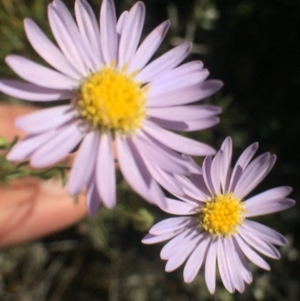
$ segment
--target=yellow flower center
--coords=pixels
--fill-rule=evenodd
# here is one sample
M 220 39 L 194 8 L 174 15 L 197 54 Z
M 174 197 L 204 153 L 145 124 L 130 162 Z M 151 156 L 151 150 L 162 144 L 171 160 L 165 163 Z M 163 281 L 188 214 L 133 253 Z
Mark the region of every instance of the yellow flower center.
M 129 133 L 141 127 L 141 123 L 147 114 L 145 109 L 147 88 L 140 83 L 134 82 L 134 75 L 127 75 L 108 66 L 103 68 L 100 72 L 90 75 L 82 84 L 80 88 L 80 95 L 77 104 L 80 117 L 94 127 L 102 131 Z
M 244 218 L 243 213 L 245 212 L 244 205 L 240 200 L 234 197 L 232 193 L 228 193 L 224 195 L 220 194 L 213 198 L 207 201 L 201 210 L 200 217 L 200 223 L 203 228 L 207 231 L 218 236 L 222 235 L 227 236 L 234 234 L 238 225 L 242 223 Z

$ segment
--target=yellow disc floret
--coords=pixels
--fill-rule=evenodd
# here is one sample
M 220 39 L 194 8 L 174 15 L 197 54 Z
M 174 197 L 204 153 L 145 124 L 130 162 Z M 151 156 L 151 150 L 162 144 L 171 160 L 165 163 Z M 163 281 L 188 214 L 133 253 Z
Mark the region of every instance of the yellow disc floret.
M 245 211 L 243 203 L 238 199 L 234 197 L 232 193 L 228 193 L 224 195 L 220 194 L 207 201 L 201 210 L 200 217 L 200 222 L 202 227 L 207 231 L 218 236 L 222 235 L 227 236 L 234 234 L 238 225 L 240 225 L 243 221 L 243 214 Z
M 78 98 L 77 105 L 80 117 L 94 127 L 102 131 L 129 133 L 139 128 L 143 119 L 145 118 L 146 114 L 145 108 L 147 87 L 144 87 L 139 83 L 135 81 L 132 75 L 127 75 L 122 72 L 108 66 L 103 68 L 100 72 L 90 75 L 82 84 L 80 88 L 80 94 Z

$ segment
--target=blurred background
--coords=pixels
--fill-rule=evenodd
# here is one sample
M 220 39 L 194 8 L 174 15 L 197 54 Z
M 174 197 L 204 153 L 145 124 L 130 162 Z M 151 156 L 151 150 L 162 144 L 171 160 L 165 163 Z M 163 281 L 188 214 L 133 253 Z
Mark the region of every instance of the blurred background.
M 224 87 L 218 94 L 204 102 L 218 105 L 223 108 L 220 124 L 212 129 L 189 135 L 218 148 L 228 134 L 232 137 L 235 145 L 234 158 L 238 156 L 247 145 L 256 141 L 260 143 L 259 153 L 268 151 L 278 156 L 277 163 L 272 172 L 253 193 L 281 185 L 291 185 L 294 189 L 291 197 L 299 202 L 291 210 L 258 219 L 263 223 L 284 234 L 289 240 L 289 246 L 280 249 L 283 258 L 279 261 L 267 259 L 271 266 L 271 273 L 252 266 L 255 281 L 241 294 L 228 294 L 218 278 L 216 294 L 212 297 L 206 290 L 202 270 L 192 284 L 183 283 L 182 268 L 172 273 L 164 273 L 164 263 L 159 256 L 162 245 L 144 246 L 140 241 L 154 221 L 159 221 L 167 215 L 148 205 L 132 192 L 119 175 L 118 193 L 119 205 L 113 212 L 102 209 L 95 218 L 87 218 L 74 227 L 40 240 L 0 251 L 0 301 L 95 301 L 99 300 L 118 301 L 150 301 L 159 300 L 168 301 L 211 300 L 230 301 L 237 300 L 300 301 L 300 218 L 299 214 L 300 184 L 300 0 L 233 0 L 227 1 L 215 0 L 145 0 L 147 14 L 144 30 L 144 36 L 165 19 L 172 20 L 171 29 L 156 56 L 186 40 L 192 41 L 195 45 L 187 60 L 202 60 L 211 73 L 210 77 L 224 80 Z M 50 37 L 51 35 L 46 16 L 47 0 L 0 0 L 0 76 L 14 78 L 13 74 L 4 63 L 5 56 L 10 53 L 17 53 L 41 62 L 25 38 L 22 20 L 26 17 L 32 17 Z M 124 1 L 119 0 L 115 3 L 119 14 L 136 2 L 129 0 Z M 98 15 L 101 0 L 89 0 Z M 19 102 L 14 99 L 1 95 L 1 102 Z M 67 0 L 66 4 L 73 11 L 73 0 Z

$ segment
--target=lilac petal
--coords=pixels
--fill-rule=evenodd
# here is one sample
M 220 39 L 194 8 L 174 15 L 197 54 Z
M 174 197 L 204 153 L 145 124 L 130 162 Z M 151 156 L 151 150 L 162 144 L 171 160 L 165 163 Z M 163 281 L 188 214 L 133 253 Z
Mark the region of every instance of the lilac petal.
M 84 61 L 88 59 L 84 59 L 82 51 L 82 39 L 79 39 L 79 34 L 74 21 L 71 16 L 69 12 L 61 1 L 55 1 L 48 6 L 48 17 L 52 33 L 53 33 L 54 37 L 60 48 L 68 60 L 72 65 L 82 76 L 88 76 L 88 71 Z M 77 31 L 77 35 L 74 33 Z
M 194 204 L 184 202 L 175 200 L 170 198 L 165 198 L 165 207 L 161 208 L 164 211 L 171 214 L 180 215 L 187 215 L 196 214 L 197 212 L 198 206 L 197 206 Z
M 120 16 L 117 22 L 117 33 L 120 35 L 122 32 L 126 19 L 128 15 L 128 11 L 123 11 L 123 12 Z
M 26 18 L 24 21 L 24 25 L 27 37 L 30 43 L 36 52 L 48 63 L 53 67 L 59 71 L 67 76 L 76 80 L 80 80 L 81 76 L 73 67 L 62 53 L 50 40 L 42 31 L 32 19 Z
M 213 160 L 211 166 L 211 179 L 214 193 L 216 194 L 220 194 L 221 192 L 221 185 L 222 167 L 223 157 L 224 155 L 222 150 L 219 150 Z
M 205 197 L 201 200 L 209 199 L 211 196 L 211 194 L 205 182 L 203 174 L 192 174 L 191 176 L 190 174 L 190 179 L 193 184 L 203 193 Z
M 192 105 L 191 105 L 189 106 L 178 106 L 174 107 L 156 108 L 147 108 L 147 115 L 158 118 L 171 121 L 178 121 L 183 122 L 181 121 L 187 122 L 192 120 L 196 120 L 213 116 L 218 114 L 222 111 L 219 107 L 215 106 Z
M 148 120 L 144 120 L 144 131 L 157 140 L 162 143 L 174 150 L 185 154 L 192 155 L 200 156 L 212 154 L 215 152 L 214 149 L 207 145 L 193 140 L 189 138 L 183 137 L 163 129 L 159 127 L 153 123 Z
M 156 203 L 161 206 L 165 205 L 162 192 L 158 185 L 153 179 L 149 173 L 140 155 L 135 148 L 134 149 L 131 143 L 124 138 L 116 136 L 117 149 L 120 168 L 126 181 L 131 185 L 136 192 L 137 192 L 144 198 L 151 203 L 155 202 Z
M 141 44 L 134 55 L 130 61 L 127 69 L 128 73 L 140 70 L 145 66 L 158 48 L 162 42 L 168 30 L 170 25 L 170 21 L 167 20 L 161 24 L 150 33 Z
M 238 198 L 242 199 L 256 187 L 266 176 L 272 168 L 276 160 L 276 156 L 267 153 L 260 156 L 254 160 L 245 169 L 237 183 L 235 188 L 233 192 Z
M 256 222 L 249 220 L 245 220 L 244 223 L 244 228 L 248 231 L 252 231 L 252 233 L 262 240 L 276 245 L 283 246 L 287 244 L 288 242 L 286 238 L 282 235 L 276 231 L 268 227 Z
M 163 120 L 151 117 L 148 119 L 162 128 L 178 131 L 187 131 L 185 132 L 203 130 L 209 128 L 210 128 L 219 123 L 220 119 L 216 117 L 211 117 L 204 119 L 197 120 L 176 122 L 172 121 Z
M 287 186 L 283 186 L 275 188 L 274 188 L 261 193 L 254 196 L 246 200 L 248 206 L 258 205 L 259 204 L 266 201 L 267 200 L 274 199 L 283 198 L 290 194 L 292 190 L 292 188 Z
M 13 147 L 9 152 L 7 155 L 7 160 L 12 161 L 19 161 L 23 160 L 27 158 L 42 145 L 47 142 L 55 135 L 55 131 L 53 130 L 45 133 L 43 133 L 36 135 L 31 135 L 22 140 L 15 145 Z
M 242 238 L 254 249 L 265 255 L 274 259 L 278 259 L 280 258 L 280 254 L 278 250 L 271 244 L 261 239 L 254 234 L 251 229 L 245 228 L 244 229 L 243 225 L 239 227 L 239 233 Z
M 69 44 L 76 48 L 78 56 L 78 63 L 84 65 L 84 69 L 96 72 L 95 63 L 93 63 L 93 58 L 94 54 L 90 50 L 90 45 L 85 43 L 85 39 L 83 39 L 75 22 L 70 12 L 64 3 L 60 0 L 54 0 L 52 6 L 53 6 L 53 10 L 57 16 L 57 26 L 60 26 L 61 32 L 66 34 L 66 39 L 69 39 Z M 76 11 L 76 4 L 75 9 Z
M 280 254 L 278 250 L 271 244 L 261 239 L 255 235 L 254 234 L 251 230 L 252 229 L 245 229 L 241 226 L 239 229 L 239 235 L 243 238 L 245 242 L 249 245 L 255 250 L 269 257 L 274 259 L 278 259 L 280 258 Z
M 38 101 L 42 102 L 47 101 L 55 101 L 74 97 L 74 92 L 67 90 L 59 90 L 44 88 L 30 83 L 26 83 L 18 81 L 10 80 L 0 80 L 0 90 L 4 93 L 13 97 L 23 99 L 23 100 Z
M 203 68 L 204 65 L 202 61 L 192 61 L 181 65 L 175 69 L 181 69 L 183 72 L 183 68 L 187 72 L 189 73 L 190 70 L 194 70 L 193 71 L 204 69 Z
M 229 184 L 230 180 L 231 164 L 232 152 L 232 139 L 229 137 L 227 137 L 222 144 L 221 149 L 223 152 L 222 160 L 221 165 L 221 171 L 220 175 L 221 185 L 223 193 L 227 193 L 228 191 Z
M 166 81 L 174 77 L 185 75 L 188 75 L 195 72 L 202 72 L 203 76 L 203 80 L 207 78 L 209 74 L 209 72 L 207 69 L 203 69 L 203 63 L 200 61 L 192 61 L 183 64 L 175 68 L 163 73 L 156 77 L 154 81 Z
M 191 156 L 185 154 L 181 154 L 182 157 L 188 162 L 190 166 L 192 166 L 194 170 L 190 170 L 190 176 L 195 175 L 202 175 L 203 173 L 202 169 L 191 157 Z
M 179 234 L 173 238 L 168 242 L 165 245 L 162 249 L 160 253 L 160 255 L 161 259 L 166 260 L 168 260 L 172 254 L 173 253 L 177 251 L 179 249 L 185 248 L 185 244 L 183 242 L 188 239 L 190 235 L 193 231 L 193 228 L 188 228 L 186 229 L 185 229 Z
M 170 90 L 179 89 L 185 86 L 190 86 L 190 85 L 202 82 L 209 76 L 208 70 L 202 68 L 203 64 L 197 61 L 193 61 L 179 66 L 179 67 L 170 70 L 166 72 L 161 73 L 159 76 L 155 77 L 151 83 L 151 92 L 149 93 L 149 97 L 154 97 L 154 95 L 158 95 L 165 92 Z M 195 77 L 193 81 L 188 81 L 184 85 L 180 82 L 187 79 L 191 77 Z
M 71 120 L 77 116 L 77 112 L 73 108 L 73 106 L 69 105 L 58 106 L 49 108 L 34 112 L 17 118 L 15 124 L 18 128 L 28 133 L 33 134 L 44 132 L 49 130 L 54 129 L 66 123 Z
M 193 218 L 189 217 L 173 217 L 161 221 L 155 224 L 149 231 L 150 234 L 155 235 L 162 235 L 182 229 L 183 229 L 187 226 L 186 225 L 190 223 Z
M 183 197 L 184 193 L 178 182 L 172 175 L 158 167 L 152 165 L 150 161 L 146 158 L 144 158 L 146 164 L 148 168 L 148 169 L 155 180 L 164 188 L 169 192 L 175 195 L 179 195 Z
M 83 140 L 81 144 L 77 155 L 74 162 L 69 176 L 68 187 L 68 191 L 71 196 L 78 194 L 81 190 L 87 183 L 91 176 L 94 170 L 94 163 L 96 160 L 96 154 L 98 149 L 99 141 L 99 134 L 95 132 L 89 132 Z
M 190 42 L 186 42 L 172 49 L 155 60 L 145 67 L 137 76 L 137 81 L 144 82 L 149 82 L 155 79 L 161 72 L 165 72 L 175 67 L 183 61 L 187 57 L 190 52 L 192 45 Z
M 169 91 L 179 90 L 193 86 L 202 82 L 208 75 L 207 73 L 203 71 L 198 71 L 200 72 L 194 72 L 187 74 L 181 74 L 177 76 L 172 74 L 169 75 L 168 78 L 159 80 L 159 78 L 155 79 L 150 85 L 149 83 L 149 91 L 147 92 L 147 96 L 150 100 L 158 96 L 166 94 Z M 148 107 L 152 107 L 152 102 L 150 101 Z
M 116 60 L 117 56 L 118 39 L 117 35 L 116 26 L 117 22 L 116 17 L 115 5 L 113 0 L 103 0 L 101 8 L 100 17 L 100 21 L 101 41 L 104 60 L 106 64 L 111 64 L 113 60 Z
M 191 180 L 189 179 L 184 176 L 178 175 L 179 174 L 175 175 L 174 174 L 175 179 L 181 184 L 182 188 L 186 195 L 197 200 L 203 200 L 207 199 L 208 196 L 201 190 L 196 186 L 195 186 L 193 182 L 189 181 Z
M 103 62 L 101 46 L 100 39 L 100 33 L 97 21 L 94 13 L 91 7 L 86 0 L 77 0 L 75 3 L 75 10 L 76 18 L 78 26 L 81 36 L 85 43 L 86 47 L 90 52 L 90 56 L 93 62 L 94 66 L 94 71 L 98 70 L 103 66 Z
M 156 181 L 165 189 L 169 192 L 176 195 L 182 195 L 184 194 L 178 182 L 169 174 L 164 171 L 160 168 L 151 164 L 152 162 L 148 161 L 146 157 L 143 157 L 143 158 L 150 173 L 155 180 Z
M 146 181 L 149 191 L 150 196 L 152 199 L 152 203 L 153 203 L 162 208 L 165 206 L 165 196 L 157 182 L 154 179 L 149 172 L 145 163 L 142 155 L 139 151 L 135 142 L 133 139 L 129 139 L 128 142 L 138 167 L 141 171 L 143 171 L 144 176 L 144 180 Z
M 240 248 L 238 244 L 235 240 L 231 238 L 229 242 L 233 243 L 233 248 L 234 248 L 236 252 L 235 251 L 237 262 L 238 267 L 237 267 L 239 271 L 241 276 L 245 282 L 249 284 L 251 283 L 253 279 L 251 271 L 247 262 L 244 254 Z
M 186 203 L 190 204 L 195 207 L 194 213 L 190 213 L 193 214 L 198 214 L 200 209 L 202 208 L 204 202 L 198 200 L 187 195 L 177 195 L 172 193 L 175 197 L 179 199 L 179 201 L 182 201 Z
M 155 107 L 166 107 L 171 106 L 182 105 L 190 103 L 204 99 L 212 95 L 218 91 L 223 85 L 222 81 L 214 80 L 208 80 L 204 82 L 197 85 L 194 85 L 180 89 L 175 89 L 154 97 L 150 97 L 148 100 L 148 106 Z
M 188 169 L 183 163 L 184 159 L 176 157 L 177 156 L 172 156 L 172 153 L 166 153 L 159 144 L 155 145 L 151 140 L 141 133 L 132 138 L 135 144 L 139 150 L 145 160 L 146 159 L 151 165 L 155 165 L 159 167 L 168 172 L 175 173 L 188 173 Z
M 207 250 L 207 254 L 205 266 L 205 278 L 206 284 L 210 293 L 212 294 L 215 292 L 216 280 L 216 268 L 217 248 L 217 240 L 215 237 L 211 242 Z
M 246 210 L 245 217 L 250 217 L 264 215 L 276 212 L 285 210 L 289 208 L 295 204 L 295 201 L 291 199 L 287 198 L 278 198 L 280 199 L 266 200 L 260 204 L 255 204 L 248 206 L 247 202 L 245 202 L 245 208 Z
M 211 237 L 208 235 L 204 235 L 200 241 L 199 241 L 197 246 L 193 251 L 189 257 L 185 265 L 183 273 L 184 279 L 185 282 L 188 283 L 192 282 L 201 268 L 202 265 L 207 254 L 208 247 L 211 241 Z
M 188 257 L 195 248 L 197 245 L 202 236 L 197 230 L 194 230 L 187 238 L 181 241 L 182 245 L 182 247 L 177 248 L 177 250 L 173 253 L 169 259 L 166 264 L 165 270 L 166 272 L 170 272 L 174 270 L 183 264 L 183 263 Z
M 246 148 L 237 161 L 232 172 L 228 191 L 234 191 L 234 190 L 239 179 L 243 171 L 247 166 L 250 161 L 256 152 L 258 148 L 259 144 L 258 143 L 254 143 L 252 144 Z
M 163 241 L 168 240 L 172 238 L 176 235 L 177 235 L 182 231 L 180 230 L 172 232 L 171 232 L 161 235 L 157 236 L 157 235 L 148 234 L 142 239 L 142 243 L 147 244 L 151 244 L 158 243 Z
M 105 206 L 110 209 L 114 208 L 116 204 L 116 187 L 115 170 L 115 166 L 113 154 L 112 138 L 106 134 L 102 134 L 100 140 L 100 145 L 98 151 L 97 157 L 97 161 L 95 173 L 96 177 L 96 184 L 102 200 Z
M 39 86 L 52 89 L 72 90 L 78 87 L 79 83 L 78 81 L 64 75 L 58 72 L 53 70 L 31 61 L 23 57 L 16 55 L 8 55 L 5 60 L 12 70 L 22 78 L 27 81 Z
M 124 138 L 117 136 L 116 141 L 118 157 L 118 161 L 120 165 L 120 168 L 124 177 L 129 184 L 143 197 L 148 201 L 152 201 L 149 195 L 148 187 L 144 178 L 143 171 L 139 170 L 136 162 L 128 143 Z
M 73 150 L 83 137 L 83 133 L 78 129 L 78 124 L 74 123 L 58 130 L 54 138 L 48 141 L 33 154 L 30 161 L 31 166 L 38 168 L 43 168 L 51 165 L 56 163 L 64 158 L 69 152 Z
M 145 155 L 150 163 L 150 158 L 153 163 L 152 158 L 156 157 L 158 159 L 155 163 L 162 169 L 168 172 L 181 174 L 186 173 L 195 173 L 195 174 L 199 173 L 199 167 L 194 164 L 191 164 L 189 160 L 182 156 L 165 145 L 156 140 L 155 138 L 148 135 L 141 130 L 136 137 L 133 137 L 133 140 L 138 147 L 144 146 L 144 154 L 148 153 L 150 150 L 151 156 Z M 153 154 L 155 151 L 155 155 Z
M 235 164 L 241 166 L 242 169 L 244 170 L 248 165 L 251 160 L 256 152 L 259 146 L 258 142 L 255 142 L 246 148 L 240 156 Z
M 233 280 L 230 273 L 228 263 L 226 257 L 228 255 L 224 246 L 224 240 L 227 238 L 220 238 L 219 240 L 218 238 L 217 249 L 217 256 L 218 266 L 221 278 L 224 285 L 227 290 L 231 293 L 233 293 L 235 289 L 233 285 Z
M 236 236 L 233 236 L 234 241 L 238 244 L 240 248 L 246 257 L 256 265 L 263 269 L 268 270 L 270 270 L 270 267 L 268 263 L 261 257 L 255 252 L 245 243 L 243 239 L 241 239 L 239 235 L 234 235 Z
M 241 293 L 244 291 L 245 287 L 244 280 L 243 282 L 243 277 L 240 271 L 240 267 L 238 266 L 240 263 L 238 256 L 234 247 L 233 242 L 231 238 L 226 238 L 224 242 L 225 258 L 226 258 L 229 271 L 232 281 L 234 287 Z
M 209 190 L 210 191 L 210 195 L 215 195 L 214 187 L 213 185 L 211 172 L 212 160 L 213 162 L 212 156 L 208 156 L 204 159 L 202 169 L 203 167 L 203 178 L 205 182 L 206 186 Z
M 188 128 L 182 131 L 197 131 L 207 129 L 212 127 L 216 125 L 220 122 L 220 119 L 217 117 L 212 117 L 208 118 L 194 121 L 187 122 L 187 124 Z
M 141 35 L 144 23 L 145 15 L 145 5 L 141 2 L 137 2 L 131 9 L 129 12 L 123 27 L 119 46 L 119 53 L 118 62 L 119 68 L 121 68 L 130 61 L 134 54 L 137 48 Z
M 87 193 L 87 206 L 88 212 L 90 216 L 95 216 L 99 209 L 100 203 L 101 205 L 101 200 L 98 193 L 97 188 L 93 180 L 92 183 L 88 186 Z

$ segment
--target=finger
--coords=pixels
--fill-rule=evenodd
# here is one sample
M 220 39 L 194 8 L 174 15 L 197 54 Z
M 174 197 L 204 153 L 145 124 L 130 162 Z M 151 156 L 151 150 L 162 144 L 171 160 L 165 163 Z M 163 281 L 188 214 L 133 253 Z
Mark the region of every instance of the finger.
M 78 204 L 74 204 L 74 199 L 68 196 L 67 191 L 61 187 L 61 182 L 57 180 L 41 181 L 37 179 L 29 178 L 11 181 L 8 187 L 4 187 L 0 185 L 0 246 L 8 246 L 16 244 L 47 235 L 54 232 L 67 227 L 77 222 L 85 216 L 87 211 L 85 202 L 85 198 L 82 194 L 78 200 Z M 10 140 L 18 134 L 22 138 L 25 134 L 14 126 L 14 122 L 17 117 L 34 111 L 36 108 L 25 106 L 17 106 L 2 104 L 0 106 L 0 134 Z
M 6 137 L 9 141 L 12 140 L 15 136 L 24 137 L 25 133 L 15 127 L 14 123 L 16 118 L 22 115 L 24 115 L 32 112 L 38 109 L 30 106 L 2 104 L 0 106 L 0 136 L 2 136 Z
M 61 187 L 61 182 L 58 180 L 41 181 L 33 178 L 27 178 L 18 180 L 12 181 L 7 188 L 0 186 L 0 193 L 1 197 L 0 206 L 0 246 L 8 246 L 17 244 L 37 238 L 41 237 L 65 228 L 75 223 L 81 219 L 86 215 L 86 205 L 84 195 L 79 196 L 77 204 L 72 198 L 67 195 L 66 189 Z

